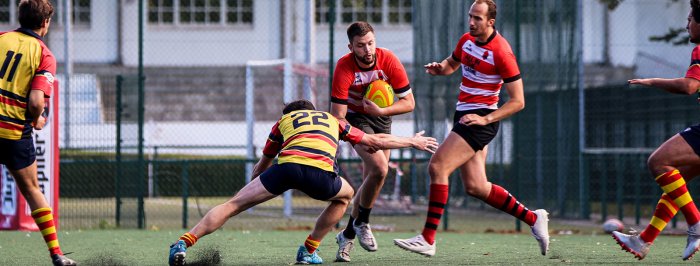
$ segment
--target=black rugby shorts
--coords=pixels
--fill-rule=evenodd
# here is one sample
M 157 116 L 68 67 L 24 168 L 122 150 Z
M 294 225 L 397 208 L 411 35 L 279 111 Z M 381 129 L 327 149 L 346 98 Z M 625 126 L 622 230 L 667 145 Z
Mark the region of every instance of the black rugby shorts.
M 482 149 L 491 142 L 496 135 L 498 131 L 500 123 L 498 122 L 491 123 L 483 126 L 473 125 L 469 126 L 459 123 L 461 117 L 467 114 L 477 114 L 484 117 L 495 110 L 489 109 L 474 109 L 476 110 L 456 111 L 453 118 L 453 126 L 452 131 L 456 133 L 460 136 L 471 146 L 474 151 L 478 151 Z

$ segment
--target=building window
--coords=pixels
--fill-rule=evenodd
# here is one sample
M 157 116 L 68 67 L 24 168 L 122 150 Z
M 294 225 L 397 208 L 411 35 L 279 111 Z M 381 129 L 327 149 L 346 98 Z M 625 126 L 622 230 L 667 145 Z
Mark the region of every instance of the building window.
M 412 0 L 335 0 L 335 6 L 336 21 L 340 23 L 345 24 L 357 21 L 366 21 L 374 25 L 410 25 L 412 22 Z M 327 0 L 318 0 L 315 5 L 316 11 L 316 24 L 326 24 L 330 21 L 328 17 L 330 10 Z
M 92 17 L 91 13 L 92 1 L 90 0 L 71 0 L 72 7 L 71 17 L 73 25 L 80 27 L 89 27 L 91 24 Z M 54 14 L 52 18 L 51 25 L 64 25 L 64 19 L 65 0 L 49 0 L 53 6 L 54 10 Z
M 10 20 L 10 0 L 0 0 L 0 23 L 7 24 L 9 24 Z
M 231 24 L 243 23 L 244 24 L 252 24 L 253 20 L 253 0 L 226 0 L 227 4 L 226 23 Z
M 245 24 L 252 24 L 253 20 L 253 0 L 149 0 L 148 7 L 148 18 L 150 24 L 171 25 L 175 24 L 190 25 L 197 25 L 201 24 L 206 25 Z
M 91 23 L 91 0 L 73 0 L 72 21 L 74 25 L 82 26 L 80 25 L 89 26 Z

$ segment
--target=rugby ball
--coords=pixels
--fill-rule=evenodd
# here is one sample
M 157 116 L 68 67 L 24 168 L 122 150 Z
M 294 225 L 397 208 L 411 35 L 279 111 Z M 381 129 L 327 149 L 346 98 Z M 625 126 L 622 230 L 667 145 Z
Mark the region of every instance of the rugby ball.
M 624 231 L 624 225 L 620 220 L 612 218 L 605 221 L 602 226 L 605 233 L 611 233 L 614 231 L 622 232 L 623 229 Z
M 394 92 L 392 86 L 385 81 L 380 79 L 370 82 L 365 91 L 364 97 L 377 104 L 380 108 L 384 108 L 390 106 L 394 103 Z

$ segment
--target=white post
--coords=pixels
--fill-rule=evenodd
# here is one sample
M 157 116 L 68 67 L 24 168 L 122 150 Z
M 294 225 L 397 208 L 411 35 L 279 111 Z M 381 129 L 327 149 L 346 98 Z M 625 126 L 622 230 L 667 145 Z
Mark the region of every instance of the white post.
M 256 61 L 248 61 L 246 64 L 246 77 L 245 100 L 246 132 L 246 158 L 248 162 L 246 162 L 245 178 L 246 184 L 250 182 L 252 178 L 253 169 L 254 165 L 253 160 L 255 159 L 254 138 L 254 126 L 255 122 L 254 103 L 254 67 L 263 66 L 267 66 L 284 65 L 284 74 L 285 100 L 288 84 L 291 84 L 291 65 L 288 68 L 289 60 L 285 59 L 278 59 L 280 60 Z M 248 211 L 253 212 L 252 207 Z M 291 203 L 291 193 L 290 196 L 290 205 Z
M 292 63 L 293 53 L 292 48 L 293 20 L 292 15 L 293 17 L 294 2 L 290 0 L 285 0 L 284 5 L 285 11 L 284 9 L 285 18 L 284 16 L 285 42 L 285 55 L 286 59 L 284 63 L 284 94 L 283 99 L 285 103 L 291 102 L 295 96 L 292 77 Z M 286 217 L 291 217 L 292 213 L 292 191 L 289 190 L 284 193 L 284 203 L 283 212 Z
M 65 89 L 64 111 L 64 117 L 60 117 L 65 121 L 63 127 L 65 139 L 64 143 L 66 148 L 70 147 L 71 114 L 70 110 L 71 102 L 71 76 L 73 73 L 73 68 L 71 55 L 72 43 L 72 1 L 68 0 L 64 0 L 63 20 L 64 26 L 64 67 L 65 71 L 64 78 L 63 89 Z
M 249 162 L 246 162 L 246 169 L 245 178 L 246 184 L 250 182 L 252 178 L 253 169 L 253 165 L 252 160 L 255 158 L 254 149 L 253 137 L 254 133 L 254 123 L 255 119 L 254 110 L 254 83 L 253 76 L 254 78 L 253 70 L 251 64 L 246 64 L 246 78 L 245 101 L 246 106 L 245 110 L 247 138 L 246 145 L 246 158 Z
M 305 53 L 305 62 L 310 69 L 315 69 L 315 57 L 316 43 L 315 34 L 316 36 L 315 27 L 315 0 L 306 0 L 305 3 L 306 16 L 305 25 L 305 42 L 306 46 Z M 303 97 L 308 100 L 315 104 L 316 104 L 315 98 L 312 92 L 312 88 L 315 87 L 315 80 L 312 75 L 308 75 L 304 77 Z

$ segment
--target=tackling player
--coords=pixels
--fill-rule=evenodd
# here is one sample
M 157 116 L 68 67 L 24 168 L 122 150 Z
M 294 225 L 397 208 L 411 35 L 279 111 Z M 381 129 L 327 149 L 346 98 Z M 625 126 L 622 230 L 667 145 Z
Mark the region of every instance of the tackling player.
M 435 138 L 424 137 L 421 132 L 410 138 L 381 134 L 369 135 L 337 119 L 327 112 L 317 111 L 311 102 L 304 100 L 297 100 L 285 106 L 282 117 L 273 127 L 263 151 L 263 155 L 255 166 L 253 174 L 255 178 L 228 201 L 211 209 L 200 222 L 170 247 L 169 265 L 184 265 L 185 261 L 186 249 L 195 244 L 199 238 L 209 234 L 221 227 L 228 219 L 247 209 L 271 199 L 290 189 L 297 189 L 318 200 L 331 202 L 318 218 L 314 229 L 297 251 L 296 262 L 302 264 L 319 264 L 323 262 L 316 251 L 322 239 L 342 217 L 354 193 L 353 189 L 346 180 L 337 175 L 335 157 L 339 139 L 355 144 L 363 144 L 371 150 L 412 147 L 421 150 L 432 152 L 438 147 Z M 272 165 L 273 159 L 278 156 L 278 164 Z
M 667 224 L 679 210 L 684 214 L 688 227 L 687 245 L 682 255 L 682 260 L 688 260 L 700 249 L 700 214 L 690 195 L 685 183 L 688 180 L 700 174 L 700 124 L 689 127 L 669 139 L 656 149 L 649 157 L 647 165 L 656 182 L 664 192 L 659 201 L 649 225 L 639 234 L 630 235 L 615 231 L 613 236 L 621 247 L 641 260 L 648 254 L 650 246 Z M 691 10 L 687 17 L 687 29 L 690 36 L 690 41 L 696 45 L 691 54 L 691 63 L 684 77 L 672 79 L 653 78 L 649 79 L 635 79 L 629 80 L 629 84 L 638 84 L 660 88 L 668 92 L 688 95 L 697 93 L 700 88 L 700 37 L 700 0 L 690 0 Z
M 57 89 L 57 81 L 55 80 L 56 62 L 55 58 L 42 39 L 48 32 L 54 10 L 50 0 L 22 0 L 18 6 L 18 18 L 21 27 L 14 31 L 0 33 L 0 98 L 0 163 L 8 168 L 22 194 L 32 211 L 31 213 L 48 247 L 51 258 L 54 265 L 77 265 L 74 261 L 64 256 L 58 241 L 58 236 L 51 209 L 38 184 L 36 153 L 33 141 L 33 129 L 41 130 L 46 122 L 43 112 L 46 98 L 50 97 L 52 92 Z
M 350 52 L 339 59 L 333 75 L 331 102 L 331 113 L 340 120 L 344 121 L 368 134 L 375 134 L 380 133 L 391 134 L 391 116 L 413 111 L 415 103 L 407 75 L 405 69 L 397 57 L 389 50 L 376 47 L 374 30 L 368 22 L 353 22 L 347 29 Z M 356 151 L 363 161 L 363 181 L 353 202 L 353 208 L 346 229 L 335 237 L 339 247 L 336 257 L 337 261 L 350 261 L 349 253 L 353 249 L 355 236 L 359 235 L 360 244 L 366 251 L 377 251 L 377 245 L 369 223 L 369 215 L 387 176 L 390 150 L 386 149 L 375 153 L 369 153 L 355 145 Z M 380 78 L 390 84 L 399 100 L 392 105 L 381 109 L 373 102 L 363 97 L 365 89 L 371 82 Z

